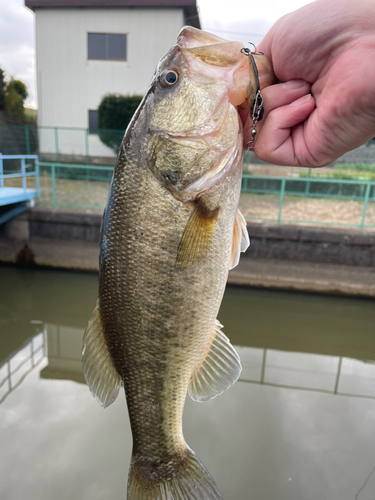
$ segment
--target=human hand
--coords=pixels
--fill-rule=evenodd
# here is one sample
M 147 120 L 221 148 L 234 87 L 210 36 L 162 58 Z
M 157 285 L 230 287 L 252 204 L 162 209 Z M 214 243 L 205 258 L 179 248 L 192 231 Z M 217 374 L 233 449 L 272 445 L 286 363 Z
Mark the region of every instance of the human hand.
M 257 125 L 257 136 L 255 140 L 255 152 L 259 158 L 265 161 L 282 165 L 317 167 L 329 164 L 346 152 L 359 146 L 375 136 L 375 4 L 373 0 L 359 0 L 354 3 L 350 0 L 318 0 L 285 16 L 275 23 L 257 48 L 271 60 L 277 78 L 282 82 L 261 90 L 264 100 L 264 117 Z M 245 102 L 240 111 L 244 124 L 244 143 L 249 142 L 252 123 Z

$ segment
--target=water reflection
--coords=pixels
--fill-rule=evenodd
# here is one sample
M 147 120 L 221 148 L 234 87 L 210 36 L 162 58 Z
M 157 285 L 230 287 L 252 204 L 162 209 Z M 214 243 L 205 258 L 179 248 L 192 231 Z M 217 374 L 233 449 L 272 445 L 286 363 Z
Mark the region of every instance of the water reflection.
M 47 355 L 47 349 L 46 332 L 43 330 L 42 332 L 37 334 L 29 339 L 17 350 L 0 362 L 0 405 L 5 399 L 5 398 L 19 386 L 30 372 L 36 368 Z
M 364 361 L 343 357 L 303 353 L 280 351 L 269 349 L 249 348 L 236 346 L 242 361 L 243 370 L 240 381 L 257 383 L 279 387 L 285 387 L 331 393 L 334 394 L 375 398 L 375 364 L 370 361 Z
M 375 313 L 373 302 L 231 288 L 227 291 L 220 316 L 226 332 L 237 346 L 243 365 L 241 380 L 221 396 L 204 404 L 197 404 L 187 398 L 184 416 L 184 433 L 187 441 L 214 476 L 225 500 L 317 500 L 373 500 L 375 488 L 375 430 L 374 371 L 375 348 L 374 335 Z M 8 286 L 0 288 L 0 376 L 1 389 L 0 422 L 1 466 L 0 499 L 63 500 L 72 498 L 82 500 L 124 500 L 132 442 L 123 391 L 113 405 L 103 411 L 83 383 L 80 354 L 82 334 L 96 300 L 97 280 L 96 275 L 0 269 L 0 280 Z
M 48 365 L 41 371 L 40 376 L 47 379 L 59 379 L 72 380 L 81 383 L 86 383 L 82 372 L 81 363 L 82 337 L 85 330 L 70 327 L 66 327 L 59 325 L 55 325 L 45 324 L 45 330 L 47 334 L 48 356 Z
M 375 363 L 371 360 L 364 361 L 340 356 L 332 356 L 317 354 L 282 351 L 241 346 L 235 346 L 241 358 L 243 368 L 239 382 L 256 383 L 271 386 L 316 391 L 341 395 L 362 397 L 375 399 Z M 81 367 L 81 353 L 83 329 L 50 324 L 45 324 L 38 327 L 43 331 L 28 340 L 15 352 L 0 363 L 0 404 L 7 395 L 18 387 L 27 375 L 46 357 L 48 363 L 40 372 L 40 378 L 70 380 L 81 383 L 85 383 Z
M 241 358 L 243 368 L 239 382 L 256 383 L 280 387 L 318 391 L 342 395 L 366 397 L 375 399 L 375 362 L 365 361 L 344 357 L 263 349 L 243 346 L 235 346 Z M 70 379 L 78 382 L 85 383 L 81 368 L 81 353 L 83 330 L 64 326 L 47 324 L 44 329 L 47 333 L 48 355 L 48 366 L 42 370 L 41 376 L 45 378 Z

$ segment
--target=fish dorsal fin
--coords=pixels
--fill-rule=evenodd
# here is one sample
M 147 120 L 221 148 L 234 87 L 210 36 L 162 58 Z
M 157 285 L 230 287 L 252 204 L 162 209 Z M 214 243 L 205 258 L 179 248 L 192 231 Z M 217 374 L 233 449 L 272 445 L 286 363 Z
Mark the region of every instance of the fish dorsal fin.
M 188 389 L 189 394 L 192 399 L 199 402 L 206 401 L 221 394 L 232 385 L 236 382 L 240 375 L 242 369 L 239 356 L 224 333 L 221 330 L 222 326 L 216 319 L 214 329 L 212 333 L 203 358 L 200 364 L 191 377 Z
M 105 341 L 99 308 L 99 299 L 89 321 L 89 322 L 83 338 L 82 359 L 82 364 L 84 376 L 92 394 L 104 408 L 110 405 L 117 397 L 122 381 L 112 361 Z
M 233 230 L 233 237 L 232 244 L 231 259 L 229 269 L 232 269 L 238 265 L 240 257 L 240 252 L 245 252 L 250 245 L 249 235 L 248 234 L 246 222 L 243 216 L 239 210 L 237 210 L 234 223 Z
M 176 267 L 186 268 L 199 262 L 206 257 L 210 249 L 215 229 L 219 211 L 218 207 L 214 209 L 209 209 L 201 198 L 192 213 L 187 224 L 181 239 L 178 250 L 176 262 Z

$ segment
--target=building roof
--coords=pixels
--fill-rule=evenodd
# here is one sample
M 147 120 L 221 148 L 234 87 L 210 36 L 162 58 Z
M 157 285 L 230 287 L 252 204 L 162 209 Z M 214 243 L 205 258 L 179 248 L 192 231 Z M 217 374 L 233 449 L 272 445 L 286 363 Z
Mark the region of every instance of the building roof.
M 41 8 L 115 8 L 113 7 L 122 8 L 120 7 L 129 8 L 184 8 L 185 23 L 194 27 L 200 28 L 200 22 L 196 4 L 196 0 L 25 0 L 25 6 L 34 11 Z
M 31 9 L 39 8 L 62 7 L 99 7 L 103 8 L 112 7 L 181 7 L 196 7 L 196 0 L 25 0 L 25 6 Z

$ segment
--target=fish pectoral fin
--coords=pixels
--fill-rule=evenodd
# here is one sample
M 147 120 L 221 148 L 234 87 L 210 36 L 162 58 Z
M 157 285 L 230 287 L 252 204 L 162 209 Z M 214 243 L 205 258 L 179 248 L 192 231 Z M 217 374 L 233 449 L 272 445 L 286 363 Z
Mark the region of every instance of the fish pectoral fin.
M 83 338 L 82 361 L 83 372 L 88 386 L 92 394 L 104 408 L 108 406 L 117 398 L 122 382 L 121 378 L 116 369 L 111 358 L 105 341 L 99 308 L 99 299 L 92 314 Z
M 231 257 L 229 269 L 232 269 L 238 265 L 240 257 L 240 252 L 245 252 L 250 245 L 249 234 L 248 236 L 247 225 L 245 219 L 239 210 L 237 210 L 234 223 L 233 230 L 233 235 Z
M 210 249 L 214 234 L 219 211 L 219 207 L 211 209 L 206 205 L 205 200 L 201 198 L 192 213 L 190 217 L 181 239 L 178 250 L 176 262 L 176 267 L 186 268 L 199 262 L 206 257 Z
M 212 333 L 203 358 L 200 365 L 193 374 L 190 380 L 188 390 L 190 397 L 194 400 L 200 402 L 206 401 L 221 394 L 232 385 L 236 382 L 240 375 L 242 369 L 239 356 L 224 333 L 221 330 L 222 326 L 216 319 L 214 329 Z

